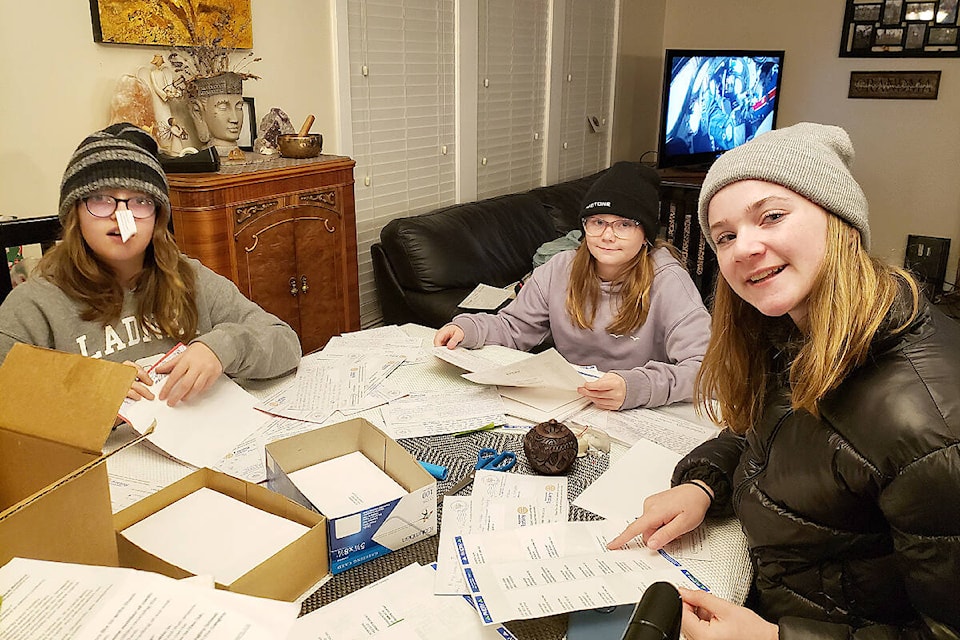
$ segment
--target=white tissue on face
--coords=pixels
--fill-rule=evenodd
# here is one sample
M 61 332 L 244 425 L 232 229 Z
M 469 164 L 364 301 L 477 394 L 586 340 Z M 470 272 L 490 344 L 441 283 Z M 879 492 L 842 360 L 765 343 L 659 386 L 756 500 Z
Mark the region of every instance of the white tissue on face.
M 134 217 L 130 211 L 126 209 L 122 209 L 118 208 L 116 211 L 116 217 L 122 241 L 125 243 L 137 233 L 137 229 Z

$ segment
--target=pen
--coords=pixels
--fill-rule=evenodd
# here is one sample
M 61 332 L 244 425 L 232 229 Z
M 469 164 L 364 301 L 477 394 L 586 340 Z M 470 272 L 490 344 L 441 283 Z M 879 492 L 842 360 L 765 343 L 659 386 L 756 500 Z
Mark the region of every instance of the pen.
M 499 426 L 492 422 L 481 427 L 473 429 L 463 431 L 459 432 L 453 434 L 454 437 L 460 437 L 474 433 L 491 430 Z

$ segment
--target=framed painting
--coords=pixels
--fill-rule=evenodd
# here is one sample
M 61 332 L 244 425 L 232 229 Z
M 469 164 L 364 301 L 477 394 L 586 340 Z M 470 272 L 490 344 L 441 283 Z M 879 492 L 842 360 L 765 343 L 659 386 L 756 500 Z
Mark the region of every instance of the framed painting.
M 960 56 L 960 41 L 958 37 L 958 0 L 847 0 L 841 41 L 840 56 L 849 57 L 951 57 Z
M 249 49 L 253 47 L 251 0 L 89 0 L 95 42 L 106 43 L 167 46 L 171 47 L 214 46 L 230 49 Z

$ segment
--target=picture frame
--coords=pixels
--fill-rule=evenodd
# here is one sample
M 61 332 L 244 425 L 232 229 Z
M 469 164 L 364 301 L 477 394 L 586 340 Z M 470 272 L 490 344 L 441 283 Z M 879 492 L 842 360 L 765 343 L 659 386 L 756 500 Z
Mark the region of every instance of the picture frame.
M 958 6 L 960 0 L 845 0 L 846 4 L 839 56 L 844 57 L 960 57 L 960 22 L 958 18 Z
M 938 95 L 941 71 L 851 71 L 847 98 L 896 99 L 921 99 L 936 100 Z
M 257 136 L 257 129 L 255 105 L 254 98 L 250 97 L 243 97 L 243 121 L 238 142 L 240 149 L 246 151 L 252 151 L 254 141 Z
M 229 49 L 250 49 L 253 45 L 251 0 L 110 0 L 89 0 L 94 41 L 98 43 L 113 44 L 152 45 L 179 47 L 208 45 L 216 40 L 217 46 Z

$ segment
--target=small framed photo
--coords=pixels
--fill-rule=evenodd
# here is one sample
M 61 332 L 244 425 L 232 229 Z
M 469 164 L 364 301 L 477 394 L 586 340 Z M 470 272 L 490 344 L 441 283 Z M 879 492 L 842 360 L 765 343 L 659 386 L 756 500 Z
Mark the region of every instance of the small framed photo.
M 874 27 L 872 24 L 856 24 L 853 36 L 852 49 L 855 50 L 859 50 L 868 49 L 871 45 L 873 35 Z
M 897 28 L 881 28 L 876 30 L 875 44 L 881 46 L 896 46 L 902 44 L 904 29 L 899 27 Z
M 903 0 L 886 0 L 883 13 L 883 24 L 899 24 L 901 20 L 901 16 L 903 11 Z
M 937 11 L 936 20 L 936 24 L 941 24 L 948 25 L 957 23 L 958 5 L 958 0 L 940 0 L 939 6 Z
M 928 44 L 933 45 L 957 45 L 957 27 L 934 27 L 929 30 L 928 40 Z
M 924 40 L 927 24 L 912 24 L 907 26 L 907 34 L 905 46 L 908 49 L 918 49 L 922 47 L 924 43 Z
M 936 4 L 935 2 L 907 2 L 904 18 L 905 21 L 916 21 L 929 22 L 934 20 Z
M 882 4 L 858 4 L 854 6 L 854 16 L 853 18 L 855 22 L 878 22 L 881 14 Z
M 253 151 L 253 143 L 257 135 L 257 128 L 254 98 L 250 97 L 243 97 L 243 121 L 238 142 L 238 146 L 245 151 Z

